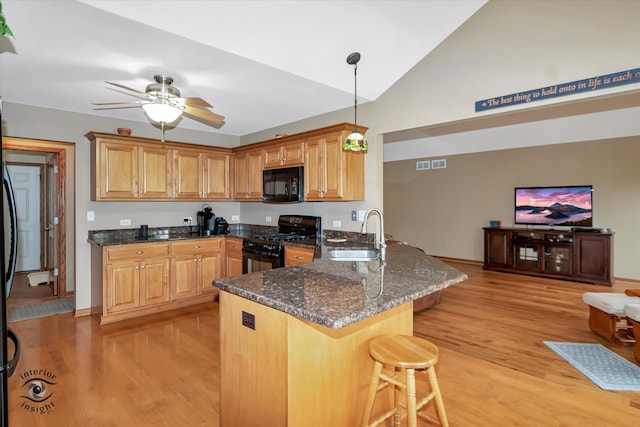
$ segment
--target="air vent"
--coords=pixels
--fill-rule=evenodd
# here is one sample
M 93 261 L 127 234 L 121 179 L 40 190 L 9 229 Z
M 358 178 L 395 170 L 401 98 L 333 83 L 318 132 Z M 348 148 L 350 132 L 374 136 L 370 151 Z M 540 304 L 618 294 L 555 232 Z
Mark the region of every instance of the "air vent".
M 430 161 L 428 160 L 424 160 L 426 161 L 417 161 L 416 164 L 416 170 L 429 170 L 430 168 Z
M 443 169 L 447 167 L 446 160 L 447 159 L 440 159 L 438 160 L 434 160 L 430 163 L 432 163 L 432 169 Z

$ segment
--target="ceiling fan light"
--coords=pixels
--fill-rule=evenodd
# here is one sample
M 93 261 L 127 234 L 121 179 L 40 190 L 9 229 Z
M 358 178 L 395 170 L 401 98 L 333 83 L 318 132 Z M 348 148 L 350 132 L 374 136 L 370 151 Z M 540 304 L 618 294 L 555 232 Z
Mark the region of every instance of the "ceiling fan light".
M 356 130 L 354 128 L 354 132 L 347 136 L 343 143 L 343 150 L 352 151 L 368 151 L 368 143 L 365 137 Z
M 147 115 L 152 121 L 162 123 L 171 123 L 175 121 L 180 117 L 182 113 L 181 109 L 165 103 L 150 103 L 146 104 L 143 104 L 142 107 Z

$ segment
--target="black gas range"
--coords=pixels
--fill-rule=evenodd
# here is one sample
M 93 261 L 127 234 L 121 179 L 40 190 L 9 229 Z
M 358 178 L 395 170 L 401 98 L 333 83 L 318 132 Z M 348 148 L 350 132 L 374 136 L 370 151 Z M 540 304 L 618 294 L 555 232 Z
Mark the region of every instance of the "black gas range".
M 243 240 L 243 273 L 246 273 L 277 268 L 284 266 L 284 244 L 287 242 L 315 239 L 320 237 L 321 233 L 321 217 L 302 215 L 281 215 L 278 220 L 278 233 L 256 235 L 251 237 L 245 237 Z

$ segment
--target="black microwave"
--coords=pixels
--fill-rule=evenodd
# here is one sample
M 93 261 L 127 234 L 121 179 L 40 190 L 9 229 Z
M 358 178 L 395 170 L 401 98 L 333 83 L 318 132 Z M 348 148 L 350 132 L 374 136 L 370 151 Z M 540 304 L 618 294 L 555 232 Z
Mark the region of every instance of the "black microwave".
M 295 203 L 302 202 L 304 198 L 304 188 L 303 183 L 304 167 L 292 167 L 263 170 L 263 202 L 268 203 Z

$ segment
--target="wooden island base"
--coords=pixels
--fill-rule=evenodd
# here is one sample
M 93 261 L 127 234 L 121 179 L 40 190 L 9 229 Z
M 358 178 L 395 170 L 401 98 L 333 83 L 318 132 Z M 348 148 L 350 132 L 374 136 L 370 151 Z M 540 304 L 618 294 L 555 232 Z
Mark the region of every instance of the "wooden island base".
M 220 426 L 315 426 L 352 427 L 360 423 L 373 365 L 368 353 L 368 343 L 371 338 L 385 333 L 413 335 L 412 301 L 341 329 L 327 328 L 221 290 L 219 303 L 220 311 L 220 349 L 221 365 L 220 388 Z M 243 325 L 243 319 L 250 318 L 254 316 L 255 330 Z M 377 404 L 385 399 L 378 398 Z

